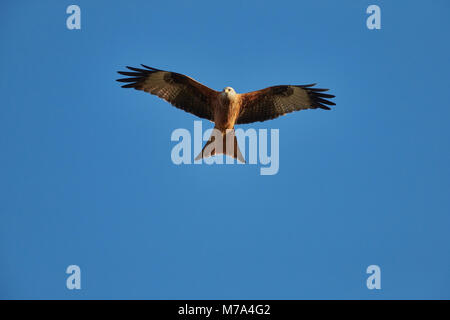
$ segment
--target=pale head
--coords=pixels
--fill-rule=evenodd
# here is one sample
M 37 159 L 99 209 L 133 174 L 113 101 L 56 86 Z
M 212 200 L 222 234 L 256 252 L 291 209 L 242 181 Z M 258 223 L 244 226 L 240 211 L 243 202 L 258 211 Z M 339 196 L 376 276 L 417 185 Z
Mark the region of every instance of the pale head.
M 227 96 L 225 97 L 231 98 L 235 96 L 236 94 L 235 90 L 231 87 L 225 87 L 222 92 L 222 95 Z

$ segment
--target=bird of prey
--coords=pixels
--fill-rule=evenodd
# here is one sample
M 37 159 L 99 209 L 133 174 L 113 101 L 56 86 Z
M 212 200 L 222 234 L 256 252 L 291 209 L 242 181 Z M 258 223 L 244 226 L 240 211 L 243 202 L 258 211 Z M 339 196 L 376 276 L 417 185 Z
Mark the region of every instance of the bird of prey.
M 214 129 L 221 134 L 222 139 L 213 134 L 200 153 L 196 158 L 196 160 L 218 154 L 225 154 L 245 163 L 245 160 L 240 152 L 234 132 L 234 126 L 238 124 L 245 124 L 273 119 L 291 112 L 306 109 L 319 109 L 330 110 L 330 105 L 335 105 L 333 101 L 326 100 L 336 96 L 324 93 L 327 89 L 314 88 L 315 84 L 299 85 L 281 85 L 269 87 L 261 90 L 240 94 L 236 93 L 232 87 L 226 87 L 220 92 L 212 89 L 183 74 L 161 70 L 142 65 L 144 69 L 126 66 L 131 71 L 121 71 L 117 73 L 129 77 L 116 80 L 126 83 L 122 88 L 132 88 L 148 92 L 165 100 L 178 108 L 215 123 Z

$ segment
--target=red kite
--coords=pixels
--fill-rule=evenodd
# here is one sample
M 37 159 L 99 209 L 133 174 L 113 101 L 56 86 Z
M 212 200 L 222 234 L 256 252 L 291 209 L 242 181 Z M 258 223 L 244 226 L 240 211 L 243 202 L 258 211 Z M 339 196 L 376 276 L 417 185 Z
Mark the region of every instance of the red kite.
M 196 158 L 196 160 L 218 154 L 225 154 L 244 162 L 245 161 L 239 149 L 234 132 L 234 125 L 270 120 L 291 112 L 306 109 L 319 109 L 330 110 L 329 105 L 335 105 L 335 103 L 327 100 L 336 96 L 323 93 L 326 89 L 313 88 L 315 84 L 301 85 L 279 85 L 252 92 L 241 94 L 236 93 L 232 87 L 226 87 L 220 92 L 210 88 L 185 75 L 173 72 L 165 71 L 142 65 L 145 69 L 127 67 L 130 71 L 121 71 L 117 73 L 131 77 L 116 80 L 127 83 L 122 88 L 132 88 L 145 91 L 161 98 L 178 108 L 215 123 L 215 128 L 221 133 L 223 140 L 216 141 L 214 133 Z M 234 148 L 227 148 L 227 141 L 234 144 Z

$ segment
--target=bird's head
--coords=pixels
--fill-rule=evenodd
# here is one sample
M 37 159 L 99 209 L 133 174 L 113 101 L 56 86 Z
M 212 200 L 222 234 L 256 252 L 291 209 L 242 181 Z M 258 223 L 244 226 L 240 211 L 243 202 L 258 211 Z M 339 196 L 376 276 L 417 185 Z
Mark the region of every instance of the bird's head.
M 225 97 L 231 98 L 235 97 L 236 93 L 234 89 L 230 87 L 225 87 L 222 92 L 222 95 Z

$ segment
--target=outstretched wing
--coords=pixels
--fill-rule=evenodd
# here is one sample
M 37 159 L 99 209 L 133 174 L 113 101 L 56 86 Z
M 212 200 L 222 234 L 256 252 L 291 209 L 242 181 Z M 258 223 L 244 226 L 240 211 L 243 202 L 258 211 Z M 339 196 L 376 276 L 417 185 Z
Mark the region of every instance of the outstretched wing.
M 178 108 L 202 118 L 214 121 L 213 109 L 211 102 L 218 92 L 202 84 L 187 76 L 177 73 L 157 69 L 142 65 L 145 69 L 130 67 L 126 67 L 133 72 L 125 71 L 117 72 L 122 75 L 129 76 L 130 78 L 117 79 L 117 81 L 126 83 L 122 88 L 132 88 L 145 91 L 155 95 L 165 100 Z
M 334 95 L 327 94 L 323 93 L 326 89 L 313 88 L 314 84 L 308 85 L 283 85 L 270 87 L 260 90 L 243 94 L 241 95 L 242 105 L 236 124 L 243 124 L 273 119 L 290 112 L 306 109 L 314 109 L 319 108 L 329 110 L 331 109 L 326 105 L 335 105 L 335 103 L 325 99 L 334 98 Z

